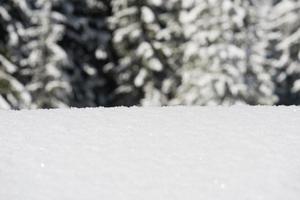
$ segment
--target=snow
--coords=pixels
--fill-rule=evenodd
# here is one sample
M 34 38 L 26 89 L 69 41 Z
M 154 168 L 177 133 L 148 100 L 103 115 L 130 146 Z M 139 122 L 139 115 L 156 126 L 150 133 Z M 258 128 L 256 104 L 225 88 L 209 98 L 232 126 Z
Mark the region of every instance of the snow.
M 170 200 L 185 199 L 194 200 L 198 199 L 213 200 L 299 200 L 300 193 L 300 107 L 256 107 L 239 106 L 235 107 L 207 107 L 123 108 L 72 109 L 23 111 L 0 111 L 0 199 L 11 200 L 72 200 L 120 199 L 125 200 Z

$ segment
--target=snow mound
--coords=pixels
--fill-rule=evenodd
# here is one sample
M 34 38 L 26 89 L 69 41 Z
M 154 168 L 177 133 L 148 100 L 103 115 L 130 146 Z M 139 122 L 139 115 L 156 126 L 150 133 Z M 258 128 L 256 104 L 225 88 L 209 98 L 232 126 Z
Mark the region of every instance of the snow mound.
M 118 200 L 181 200 L 185 199 L 192 200 L 298 200 L 300 196 L 300 107 L 251 107 L 242 106 L 238 107 L 177 107 L 155 108 L 110 108 L 20 111 L 0 111 L 0 199 L 11 200 L 97 200 L 101 199 Z

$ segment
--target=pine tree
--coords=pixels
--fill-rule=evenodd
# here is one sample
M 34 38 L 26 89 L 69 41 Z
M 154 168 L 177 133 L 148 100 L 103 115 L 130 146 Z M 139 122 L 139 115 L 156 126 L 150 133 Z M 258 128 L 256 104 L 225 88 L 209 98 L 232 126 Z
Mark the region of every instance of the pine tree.
M 115 65 L 113 63 L 114 56 L 111 50 L 111 32 L 108 27 L 107 20 L 111 13 L 111 6 L 109 0 L 87 0 L 89 1 L 73 0 L 68 1 L 60 0 L 56 0 L 53 4 L 53 17 L 57 18 L 58 22 L 64 26 L 65 30 L 61 40 L 57 42 L 66 52 L 69 62 L 65 68 L 64 74 L 67 74 L 69 82 L 73 91 L 71 100 L 69 103 L 70 106 L 82 107 L 87 106 L 108 106 L 112 104 L 112 92 L 115 86 L 115 82 L 109 73 L 104 69 Z
M 270 14 L 268 18 L 269 20 L 269 24 L 268 28 L 270 33 L 268 51 L 269 61 L 268 65 L 274 67 L 274 81 L 276 85 L 276 89 L 275 93 L 279 96 L 279 100 L 278 104 L 283 104 L 288 105 L 295 104 L 300 105 L 300 14 L 300 0 L 288 0 L 280 1 L 276 0 L 278 1 L 274 1 L 274 8 Z
M 141 0 L 112 0 L 113 15 L 110 20 L 114 33 L 113 38 L 114 47 L 119 58 L 117 65 L 113 70 L 116 75 L 116 79 L 119 86 L 116 91 L 117 99 L 122 99 L 119 104 L 132 105 L 138 104 L 147 105 L 166 105 L 174 93 L 178 80 L 176 72 L 180 66 L 177 58 L 181 56 L 178 47 L 182 39 L 181 30 L 177 22 L 180 6 L 180 1 L 175 0 L 171 1 L 151 0 L 139 1 Z
M 276 96 L 273 95 L 273 85 L 271 76 L 268 68 L 264 65 L 266 53 L 266 43 L 261 25 L 261 17 L 254 6 L 251 1 L 235 0 L 225 0 L 221 2 L 214 0 L 205 1 L 197 0 L 183 1 L 183 7 L 180 17 L 182 28 L 185 32 L 186 42 L 183 46 L 183 65 L 181 69 L 182 79 L 182 83 L 178 90 L 176 98 L 172 102 L 173 104 L 224 105 L 228 105 L 240 103 L 253 104 L 273 104 L 276 100 Z
M 108 1 L 94 0 L 83 1 L 73 0 L 69 1 L 55 0 L 6 0 L 0 5 L 1 22 L 1 31 L 4 36 L 0 44 L 2 56 L 0 60 L 2 64 L 10 62 L 10 66 L 16 66 L 10 77 L 4 80 L 14 80 L 19 83 L 20 90 L 30 96 L 30 100 L 25 107 L 37 108 L 42 108 L 75 106 L 79 107 L 86 106 L 90 106 L 109 105 L 111 88 L 114 84 L 110 77 L 104 70 L 104 66 L 110 62 L 110 52 L 108 49 L 111 34 L 107 27 L 106 21 L 110 11 L 109 5 Z M 15 99 L 14 108 L 22 108 L 24 107 Z M 11 93 L 13 90 L 5 88 L 6 93 Z M 3 97 L 3 101 L 7 101 L 7 97 Z
M 0 5 L 0 108 L 9 109 L 13 109 L 28 108 L 32 105 L 32 101 L 31 96 L 29 92 L 25 87 L 27 75 L 23 73 L 23 69 L 18 62 L 22 53 L 18 47 L 22 40 L 20 35 L 24 33 L 24 29 L 23 25 L 28 19 L 25 15 L 21 9 L 21 7 L 27 7 L 24 1 L 3 0 Z

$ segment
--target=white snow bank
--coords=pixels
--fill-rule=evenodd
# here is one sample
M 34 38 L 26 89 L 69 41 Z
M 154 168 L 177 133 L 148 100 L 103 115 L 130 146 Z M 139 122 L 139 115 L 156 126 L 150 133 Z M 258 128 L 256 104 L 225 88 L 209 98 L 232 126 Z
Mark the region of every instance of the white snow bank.
M 251 200 L 300 200 L 300 107 L 234 107 L 230 108 L 214 107 L 174 107 L 172 108 L 131 108 L 52 110 L 26 111 L 0 111 L 0 199 L 7 200 L 134 200 Z

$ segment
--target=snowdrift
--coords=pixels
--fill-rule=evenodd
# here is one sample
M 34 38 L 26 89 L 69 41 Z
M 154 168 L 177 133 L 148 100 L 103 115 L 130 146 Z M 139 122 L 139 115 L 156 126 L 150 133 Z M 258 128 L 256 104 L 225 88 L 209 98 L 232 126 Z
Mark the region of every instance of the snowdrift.
M 0 199 L 11 200 L 96 200 L 102 199 L 121 200 L 200 200 L 300 200 L 300 108 L 296 107 L 186 107 L 152 108 L 111 108 L 22 111 L 0 111 Z

